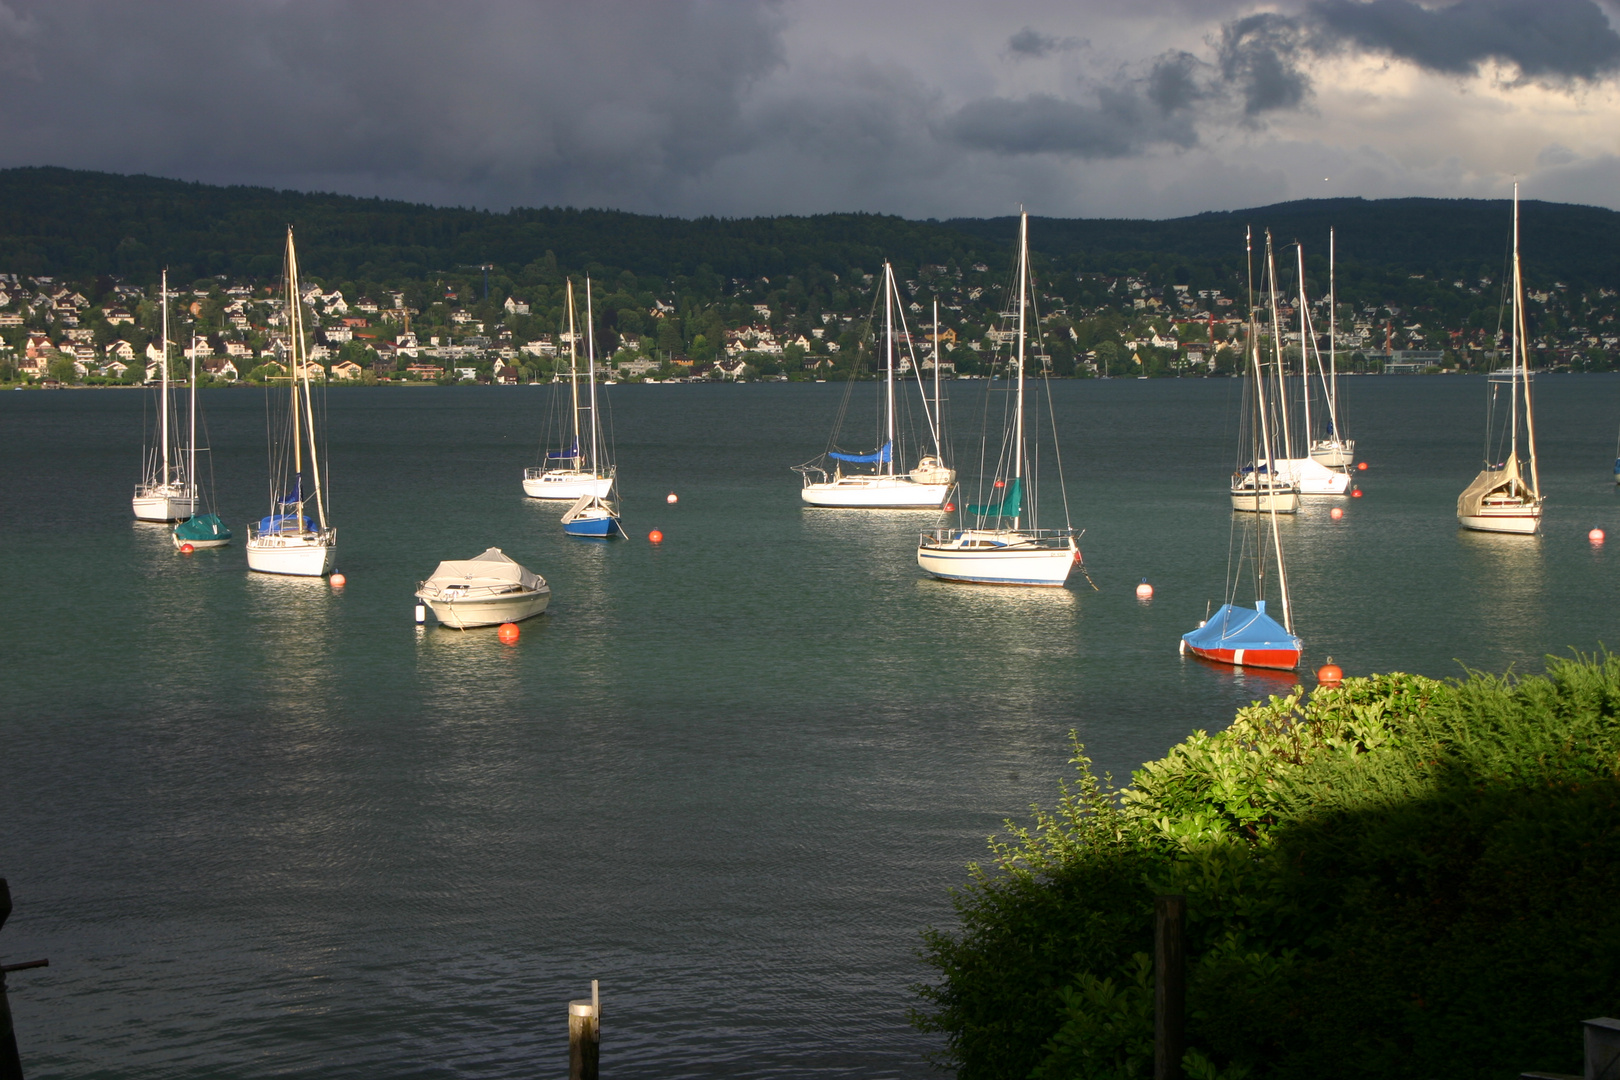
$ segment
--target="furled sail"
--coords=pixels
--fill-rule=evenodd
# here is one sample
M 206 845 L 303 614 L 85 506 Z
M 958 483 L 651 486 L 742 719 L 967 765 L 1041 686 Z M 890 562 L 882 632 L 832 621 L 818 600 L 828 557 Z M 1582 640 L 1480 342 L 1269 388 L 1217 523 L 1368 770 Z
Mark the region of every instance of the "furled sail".
M 875 463 L 882 462 L 886 463 L 891 460 L 892 444 L 886 442 L 881 449 L 868 454 L 851 454 L 829 450 L 828 456 L 839 461 L 854 463 Z

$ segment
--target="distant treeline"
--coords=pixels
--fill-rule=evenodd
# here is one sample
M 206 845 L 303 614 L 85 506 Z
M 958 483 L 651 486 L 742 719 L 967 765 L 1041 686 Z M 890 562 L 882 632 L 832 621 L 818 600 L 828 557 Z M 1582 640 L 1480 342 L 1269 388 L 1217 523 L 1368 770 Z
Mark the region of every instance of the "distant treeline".
M 240 186 L 228 187 L 46 167 L 0 169 L 0 271 L 81 280 L 110 275 L 147 283 L 166 265 L 177 282 L 212 276 L 270 281 L 278 272 L 284 226 L 297 229 L 302 265 L 318 279 L 387 282 L 477 278 L 484 263 L 507 282 L 536 281 L 563 272 L 635 276 L 666 282 L 673 292 L 718 296 L 732 291 L 731 280 L 872 273 L 886 257 L 908 275 L 928 265 L 1007 267 L 1016 230 L 1013 218 L 915 221 L 875 214 L 680 219 L 602 210 L 547 208 L 494 212 Z M 1156 283 L 1231 287 L 1245 279 L 1244 227 L 1258 229 L 1271 228 L 1278 245 L 1304 241 L 1313 276 L 1325 276 L 1328 228 L 1336 228 L 1342 281 L 1351 291 L 1380 292 L 1421 275 L 1428 281 L 1501 277 L 1510 213 L 1505 200 L 1364 199 L 1302 201 L 1163 221 L 1031 218 L 1031 243 L 1046 279 L 1078 273 L 1143 275 Z M 1530 201 L 1522 205 L 1525 263 L 1530 279 L 1577 289 L 1620 284 L 1620 213 L 1600 208 Z

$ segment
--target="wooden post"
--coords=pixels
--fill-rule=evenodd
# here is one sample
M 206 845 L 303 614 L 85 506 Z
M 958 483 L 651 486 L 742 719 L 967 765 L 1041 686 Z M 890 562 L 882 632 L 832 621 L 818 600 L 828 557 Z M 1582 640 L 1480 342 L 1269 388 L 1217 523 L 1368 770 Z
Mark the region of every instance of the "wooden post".
M 600 1021 L 598 981 L 592 980 L 592 999 L 571 1000 L 569 1006 L 569 1034 L 570 1080 L 599 1080 L 599 1066 Z
M 1154 1080 L 1182 1080 L 1181 1062 L 1185 1049 L 1185 966 L 1184 935 L 1186 900 L 1181 894 L 1155 897 L 1155 1041 Z

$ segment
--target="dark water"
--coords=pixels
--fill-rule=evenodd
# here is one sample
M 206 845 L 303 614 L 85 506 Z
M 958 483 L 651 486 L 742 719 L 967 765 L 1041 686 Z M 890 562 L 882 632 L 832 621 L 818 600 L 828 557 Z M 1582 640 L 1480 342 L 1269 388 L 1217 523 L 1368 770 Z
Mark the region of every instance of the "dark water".
M 947 891 L 1001 820 L 1053 795 L 1073 728 L 1116 776 L 1285 683 L 1180 659 L 1175 644 L 1224 589 L 1237 383 L 1108 381 L 1057 386 L 1073 506 L 1100 591 L 982 590 L 922 580 L 910 547 L 923 516 L 801 511 L 792 464 L 820 452 L 842 388 L 786 385 L 619 387 L 614 424 L 632 542 L 604 545 L 564 538 L 556 505 L 526 502 L 518 481 L 535 456 L 543 389 L 333 390 L 332 493 L 346 587 L 247 576 L 240 546 L 177 557 L 164 531 L 128 520 L 139 455 L 142 396 L 127 391 L 0 394 L 0 663 L 0 864 L 19 905 L 0 942 L 9 962 L 49 954 L 52 968 L 11 976 L 11 1001 L 30 1077 L 522 1077 L 565 1073 L 565 1003 L 602 979 L 608 1076 L 926 1076 L 932 1041 L 906 1025 L 918 928 L 950 920 Z M 1611 473 L 1620 379 L 1570 375 L 1538 383 L 1547 535 L 1534 540 L 1458 533 L 1453 503 L 1478 466 L 1485 388 L 1474 378 L 1350 379 L 1351 429 L 1372 467 L 1337 524 L 1321 499 L 1283 527 L 1309 666 L 1331 655 L 1351 673 L 1403 669 L 1450 677 L 1466 666 L 1539 670 L 1543 653 L 1613 641 L 1619 525 Z M 509 649 L 488 633 L 416 628 L 411 591 L 440 558 L 464 557 L 496 544 L 553 582 L 554 605 Z M 263 401 L 255 391 L 206 395 L 223 513 L 234 526 L 264 511 Z M 974 391 L 959 384 L 956 417 L 965 442 Z M 1593 524 L 1616 536 L 1607 549 L 1586 542 Z M 1148 605 L 1131 594 L 1144 575 L 1158 588 Z

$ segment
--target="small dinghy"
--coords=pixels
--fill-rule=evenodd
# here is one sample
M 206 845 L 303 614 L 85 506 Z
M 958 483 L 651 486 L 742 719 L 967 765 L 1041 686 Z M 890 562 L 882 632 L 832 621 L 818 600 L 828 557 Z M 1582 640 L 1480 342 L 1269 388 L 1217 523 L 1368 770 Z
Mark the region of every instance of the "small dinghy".
M 472 559 L 441 562 L 431 577 L 420 584 L 415 596 L 430 608 L 441 624 L 460 629 L 520 621 L 544 613 L 552 592 L 544 579 L 492 547 Z

